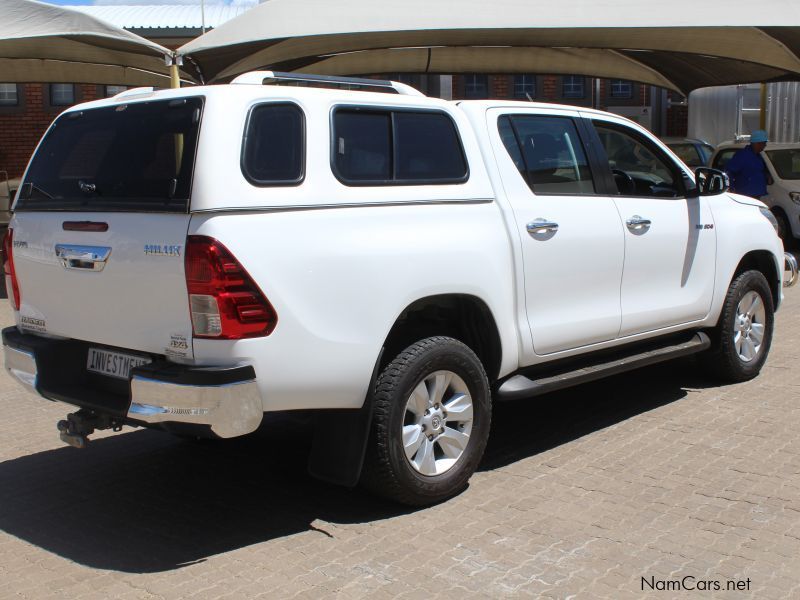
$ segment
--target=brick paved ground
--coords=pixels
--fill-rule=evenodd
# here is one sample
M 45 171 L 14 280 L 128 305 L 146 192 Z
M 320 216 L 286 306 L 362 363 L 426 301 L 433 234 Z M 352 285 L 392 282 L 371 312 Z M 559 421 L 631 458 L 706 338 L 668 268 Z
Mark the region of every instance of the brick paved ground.
M 89 449 L 81 451 L 61 445 L 54 426 L 67 408 L 28 396 L 2 372 L 0 386 L 0 598 L 156 599 L 161 598 L 320 598 L 535 597 L 642 598 L 642 576 L 657 582 L 684 577 L 749 583 L 749 592 L 650 592 L 654 598 L 799 598 L 800 594 L 800 373 L 797 367 L 800 330 L 800 292 L 792 288 L 779 315 L 773 352 L 760 378 L 745 384 L 718 388 L 684 361 L 592 384 L 532 402 L 498 406 L 487 457 L 468 490 L 452 501 L 425 510 L 407 511 L 358 493 L 317 483 L 304 473 L 308 430 L 301 422 L 277 421 L 252 438 L 216 444 L 195 444 L 143 429 L 98 436 Z M 10 313 L 3 300 L 0 323 L 10 323 Z

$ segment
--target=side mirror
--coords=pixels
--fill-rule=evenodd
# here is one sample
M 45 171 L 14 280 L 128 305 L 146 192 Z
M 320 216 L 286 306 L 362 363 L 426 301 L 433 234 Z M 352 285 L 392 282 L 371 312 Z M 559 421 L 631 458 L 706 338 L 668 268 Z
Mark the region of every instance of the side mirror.
M 700 167 L 695 170 L 697 189 L 698 195 L 703 196 L 716 195 L 721 194 L 729 190 L 730 186 L 730 181 L 728 175 L 723 171 L 716 169 L 705 167 Z

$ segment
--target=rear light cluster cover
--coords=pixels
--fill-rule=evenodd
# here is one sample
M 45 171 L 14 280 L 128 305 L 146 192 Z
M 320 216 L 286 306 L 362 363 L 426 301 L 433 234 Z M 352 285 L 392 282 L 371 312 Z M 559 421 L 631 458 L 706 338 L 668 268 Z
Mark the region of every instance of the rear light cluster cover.
M 10 227 L 6 232 L 3 241 L 3 263 L 5 278 L 6 290 L 10 301 L 14 310 L 19 310 L 20 304 L 20 291 L 13 261 L 13 231 Z
M 210 236 L 188 236 L 185 257 L 185 270 L 193 328 L 195 337 L 219 339 L 237 339 L 267 336 L 273 331 L 277 323 L 277 316 L 274 309 L 248 273 L 225 246 Z

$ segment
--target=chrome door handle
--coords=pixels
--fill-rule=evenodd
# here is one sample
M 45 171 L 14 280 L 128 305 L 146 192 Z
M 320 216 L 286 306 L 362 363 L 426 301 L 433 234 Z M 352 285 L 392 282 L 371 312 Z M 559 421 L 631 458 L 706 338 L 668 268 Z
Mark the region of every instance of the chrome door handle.
M 60 244 L 55 245 L 55 252 L 65 269 L 79 269 L 93 271 L 102 271 L 111 252 L 111 247 Z
M 629 230 L 634 231 L 642 231 L 648 229 L 651 225 L 651 220 L 643 218 L 638 215 L 634 215 L 625 222 Z
M 540 218 L 531 222 L 526 225 L 527 232 L 531 235 L 539 235 L 547 233 L 556 233 L 559 227 L 558 223 L 553 222 Z

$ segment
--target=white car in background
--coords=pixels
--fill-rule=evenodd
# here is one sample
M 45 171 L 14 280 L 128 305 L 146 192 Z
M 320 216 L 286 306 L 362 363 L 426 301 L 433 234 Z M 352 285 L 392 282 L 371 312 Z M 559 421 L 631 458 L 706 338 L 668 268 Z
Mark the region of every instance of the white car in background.
M 769 143 L 762 154 L 774 183 L 767 188 L 768 194 L 762 200 L 770 207 L 778 222 L 781 236 L 786 246 L 791 246 L 795 239 L 800 238 L 800 143 Z M 710 166 L 717 169 L 724 170 L 727 163 L 739 149 L 746 147 L 747 142 L 724 142 L 718 147 L 711 160 Z

